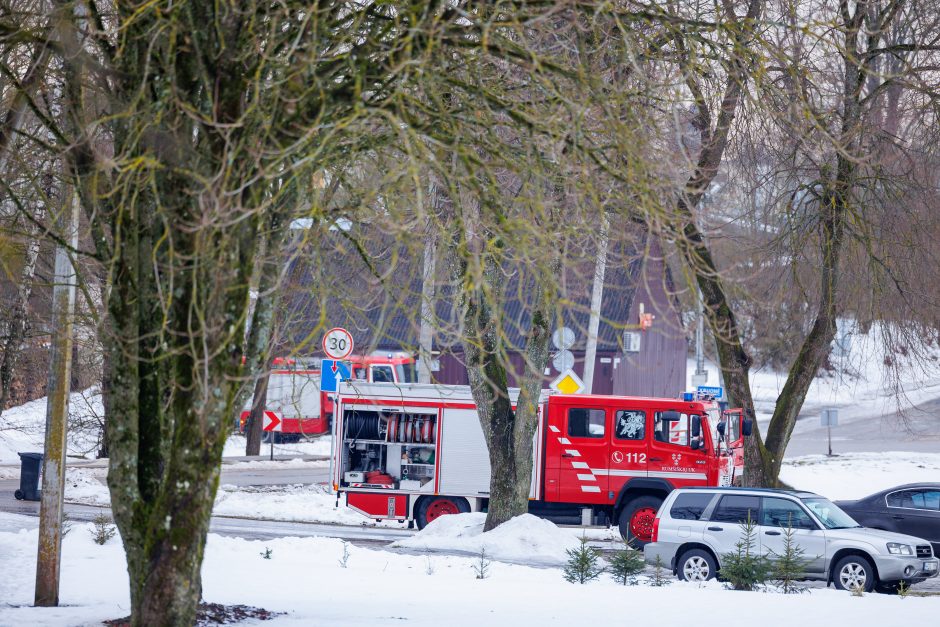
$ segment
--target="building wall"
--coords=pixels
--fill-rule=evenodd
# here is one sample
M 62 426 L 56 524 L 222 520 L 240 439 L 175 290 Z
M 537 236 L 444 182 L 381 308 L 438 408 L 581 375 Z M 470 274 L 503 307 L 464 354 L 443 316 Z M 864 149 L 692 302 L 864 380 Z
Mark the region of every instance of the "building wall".
M 686 383 L 687 355 L 687 344 L 685 332 L 678 313 L 672 305 L 672 295 L 667 292 L 666 269 L 660 255 L 655 252 L 648 258 L 641 281 L 633 300 L 629 317 L 630 324 L 638 324 L 641 309 L 655 316 L 652 327 L 645 331 L 637 331 L 641 337 L 640 351 L 636 353 L 623 352 L 613 370 L 613 394 L 676 398 L 684 390 Z

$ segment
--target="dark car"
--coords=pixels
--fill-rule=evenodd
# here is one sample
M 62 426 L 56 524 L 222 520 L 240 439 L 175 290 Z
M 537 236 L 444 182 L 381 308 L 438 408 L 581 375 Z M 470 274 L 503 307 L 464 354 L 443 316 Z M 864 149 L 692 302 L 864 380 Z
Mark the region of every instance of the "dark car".
M 940 483 L 919 483 L 895 487 L 855 501 L 840 501 L 835 503 L 860 524 L 867 527 L 902 533 L 922 538 L 932 543 L 934 555 L 940 555 Z

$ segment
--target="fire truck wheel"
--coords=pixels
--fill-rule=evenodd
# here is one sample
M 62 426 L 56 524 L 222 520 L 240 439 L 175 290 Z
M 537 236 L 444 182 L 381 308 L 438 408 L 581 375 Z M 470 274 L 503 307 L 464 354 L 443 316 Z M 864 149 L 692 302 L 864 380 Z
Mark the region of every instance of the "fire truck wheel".
M 618 522 L 621 534 L 625 541 L 634 549 L 641 549 L 652 540 L 653 523 L 657 512 L 662 502 L 661 498 L 653 496 L 640 496 L 627 503 L 621 511 Z
M 682 554 L 677 563 L 677 574 L 679 579 L 684 581 L 701 582 L 715 578 L 717 573 L 717 565 L 713 556 L 705 550 L 699 549 L 692 549 Z
M 426 497 L 422 499 L 417 508 L 416 521 L 419 529 L 423 529 L 429 523 L 443 515 L 466 513 L 470 512 L 470 507 L 468 502 L 462 497 L 437 496 L 435 497 Z

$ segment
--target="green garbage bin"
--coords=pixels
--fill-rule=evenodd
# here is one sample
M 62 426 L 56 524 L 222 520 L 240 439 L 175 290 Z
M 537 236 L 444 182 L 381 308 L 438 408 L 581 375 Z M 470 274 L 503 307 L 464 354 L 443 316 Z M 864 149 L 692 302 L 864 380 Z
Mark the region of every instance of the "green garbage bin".
M 40 485 L 42 464 L 44 455 L 41 453 L 18 453 L 21 459 L 20 488 L 14 492 L 15 499 L 22 500 L 39 501 L 41 493 Z

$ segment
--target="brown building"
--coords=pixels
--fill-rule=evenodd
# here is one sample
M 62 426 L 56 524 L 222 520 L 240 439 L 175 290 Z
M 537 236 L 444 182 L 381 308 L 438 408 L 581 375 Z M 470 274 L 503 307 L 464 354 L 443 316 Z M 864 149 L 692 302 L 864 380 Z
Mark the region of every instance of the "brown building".
M 677 306 L 671 273 L 663 260 L 658 243 L 641 241 L 641 245 L 612 247 L 607 266 L 598 334 L 593 392 L 599 394 L 675 397 L 685 389 L 687 352 L 686 334 Z M 294 287 L 290 291 L 290 316 L 283 349 L 304 345 L 319 350 L 319 339 L 328 327 L 343 326 L 353 334 L 357 353 L 380 351 L 417 353 L 421 286 L 421 270 L 400 251 L 388 251 L 388 261 L 399 265 L 391 274 L 394 288 L 363 278 L 364 272 L 349 256 L 329 270 L 296 263 L 291 273 Z M 436 288 L 434 335 L 435 366 L 432 375 L 436 382 L 465 385 L 468 381 L 460 338 L 458 316 L 446 281 Z M 594 260 L 578 273 L 569 268 L 564 281 L 566 306 L 562 307 L 555 327 L 566 326 L 574 332 L 575 340 L 569 350 L 573 353 L 575 373 L 583 377 Z M 529 322 L 524 273 L 507 271 L 506 299 L 500 313 L 503 333 L 513 371 L 523 365 L 522 349 Z M 307 286 L 328 280 L 341 287 L 333 298 L 321 290 L 317 295 L 296 285 Z M 641 313 L 653 315 L 652 325 L 646 330 L 639 329 Z M 560 373 L 551 363 L 546 370 L 546 385 Z M 553 346 L 551 356 L 559 353 Z

